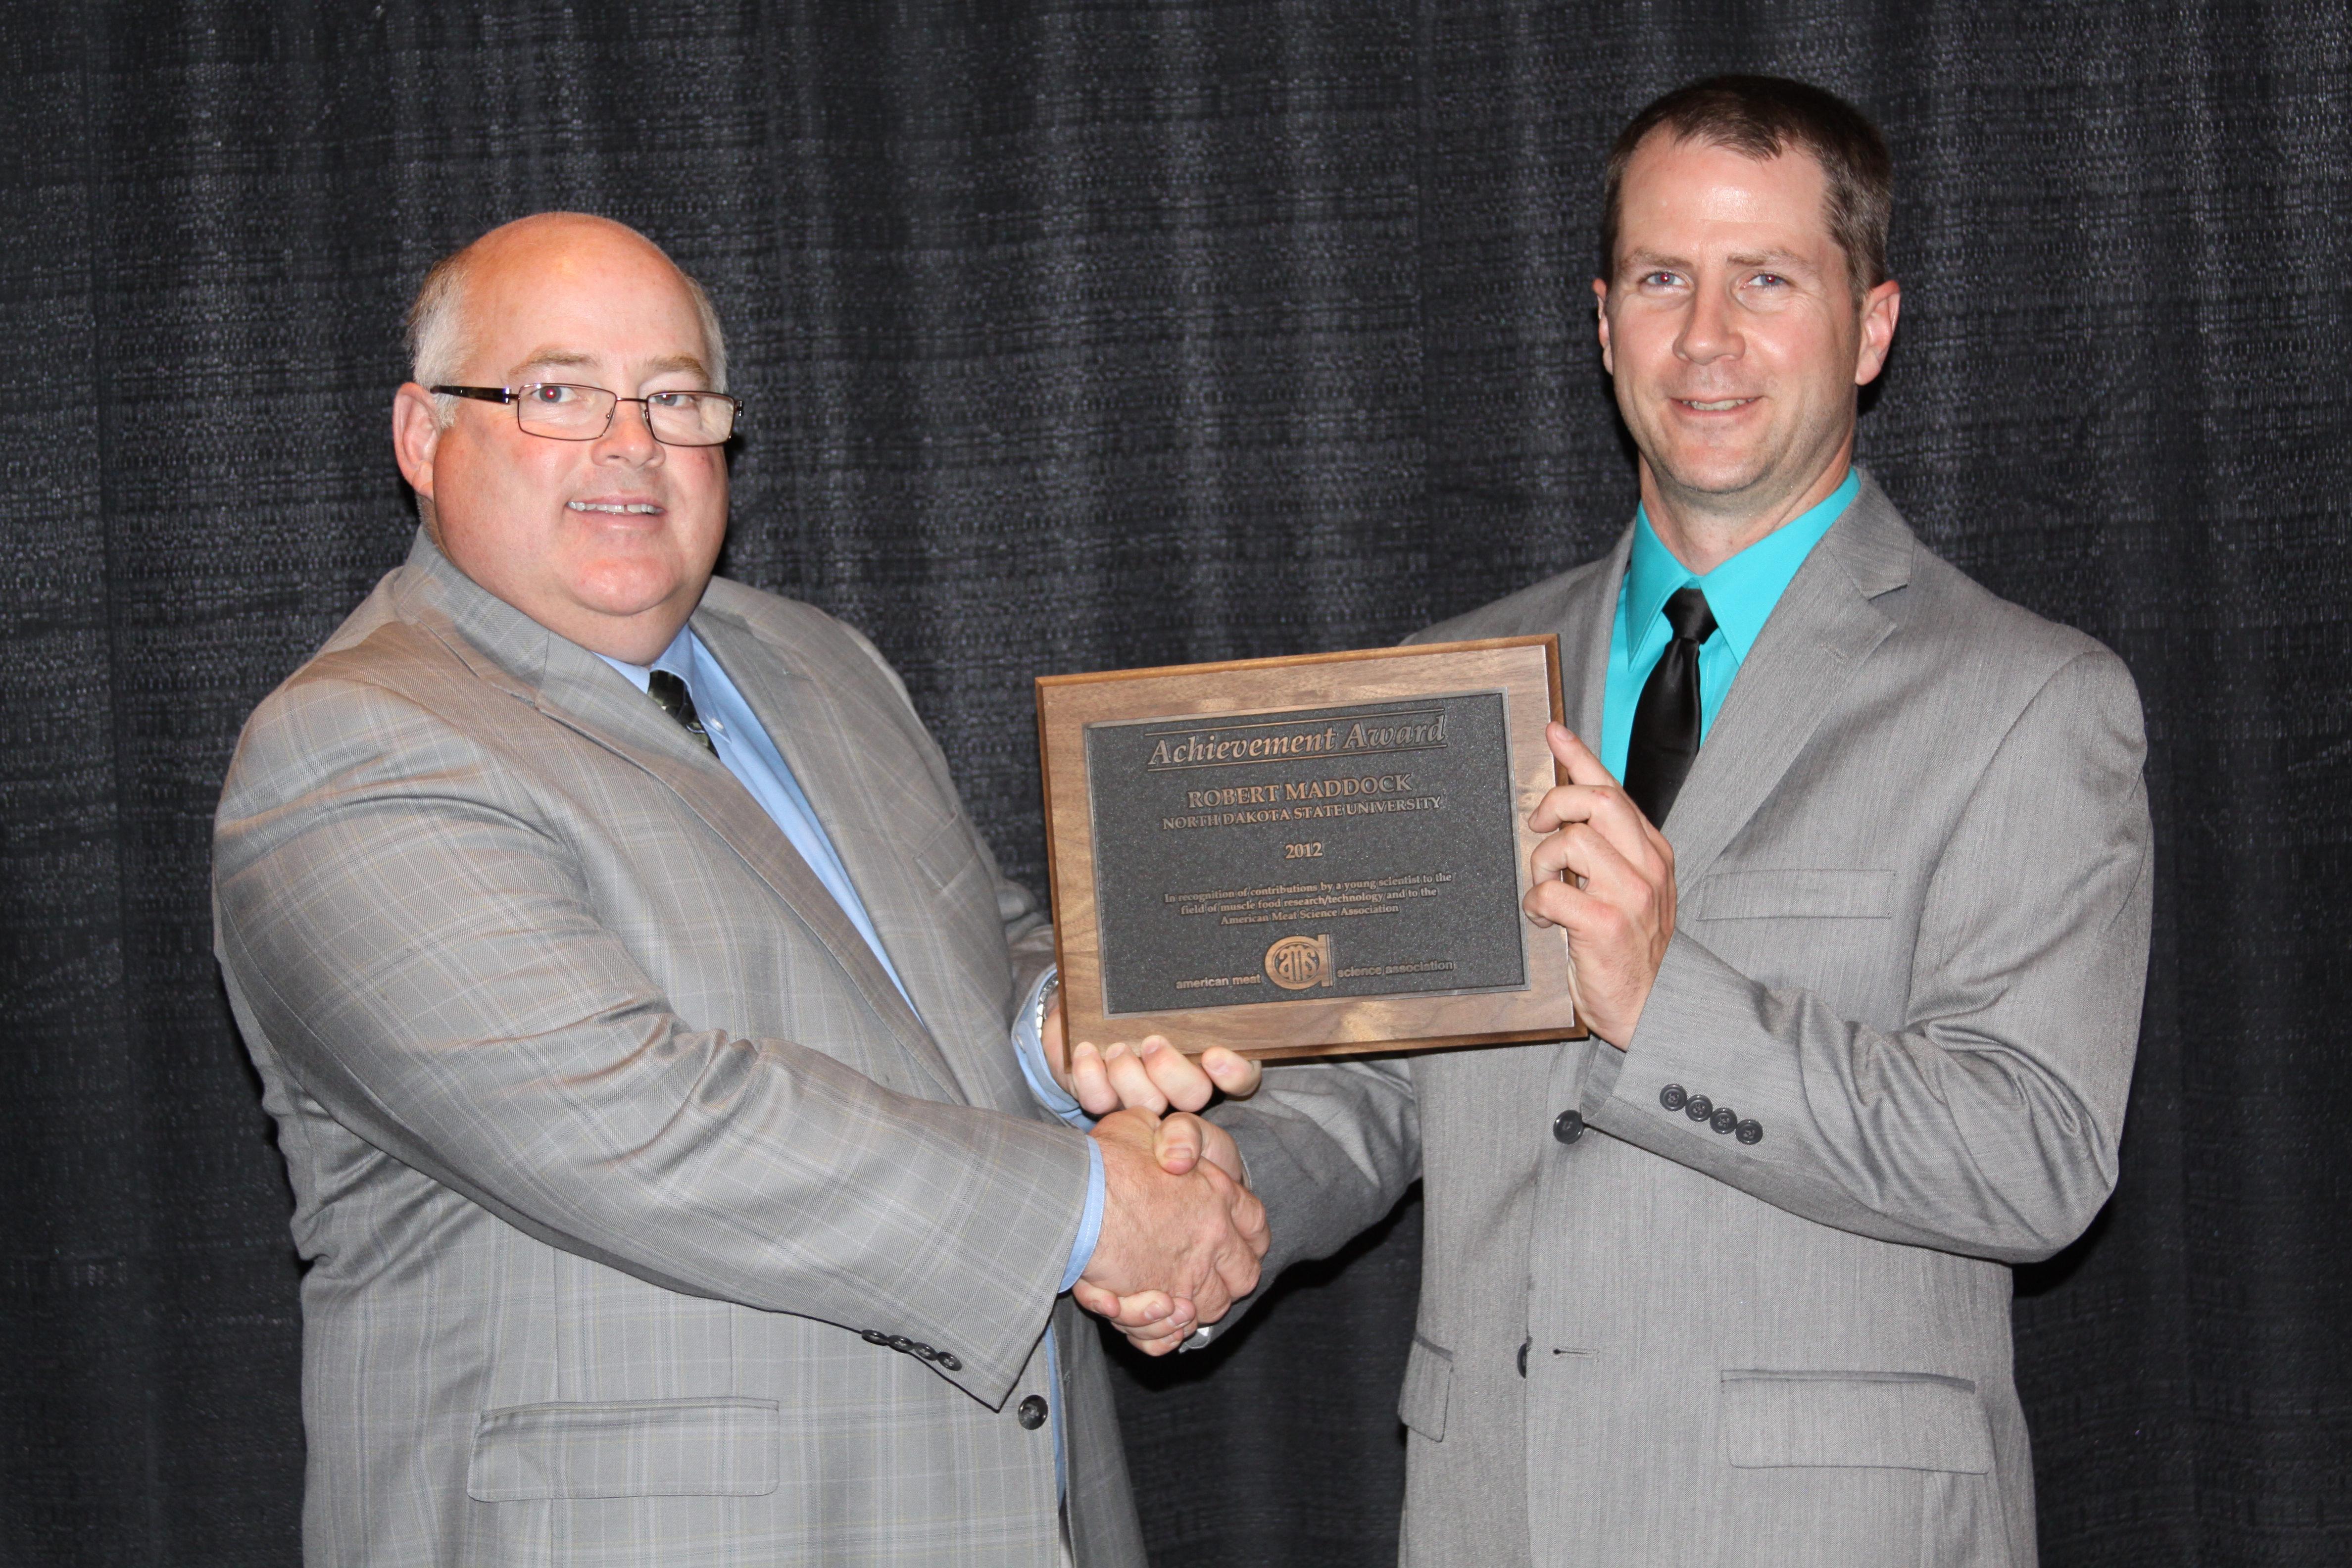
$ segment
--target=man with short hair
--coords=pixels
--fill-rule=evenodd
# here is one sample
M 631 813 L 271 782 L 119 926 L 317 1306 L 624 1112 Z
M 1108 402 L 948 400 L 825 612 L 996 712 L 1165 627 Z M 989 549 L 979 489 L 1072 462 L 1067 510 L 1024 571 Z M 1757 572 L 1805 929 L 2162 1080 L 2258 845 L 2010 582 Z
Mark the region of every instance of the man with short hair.
M 1883 366 L 1901 299 L 1885 267 L 1890 164 L 1874 128 L 1828 92 L 1776 79 L 1721 78 L 1671 92 L 1633 120 L 1610 156 L 1598 339 L 1639 458 L 1640 509 L 1608 556 L 1420 635 L 1429 641 L 1557 632 L 1571 731 L 1549 733 L 1570 779 L 1538 805 L 1531 920 L 1565 931 L 1593 1040 L 1268 1069 L 1255 1100 L 1166 1127 L 1170 1168 L 1244 1160 L 1276 1238 L 1265 1269 L 1330 1251 L 1426 1178 L 1421 1309 L 1399 1409 L 1409 1434 L 1404 1558 L 1442 1564 L 2011 1565 L 2034 1561 L 2032 1464 L 2011 1369 L 2009 1264 L 2048 1257 L 2078 1237 L 2113 1189 L 2147 948 L 2150 879 L 2140 713 L 2129 674 L 2096 642 L 1997 599 L 1925 549 L 1853 457 L 1856 390 Z M 1082 1053 L 1068 1076 L 1089 1108 L 1148 1100 L 1140 1062 Z M 1122 1325 L 1150 1350 L 1170 1349 L 1189 1323 L 1155 1296 L 1128 1301 Z M 1193 1082 L 1157 1057 L 1152 1093 Z
M 434 269 L 413 316 L 417 377 L 395 395 L 394 443 L 424 521 L 408 557 L 246 726 L 215 825 L 216 947 L 291 1174 L 305 1274 L 306 1559 L 323 1564 L 1108 1564 L 1143 1563 L 1098 1343 L 1060 1296 L 1075 1281 L 1198 1293 L 1205 1317 L 1253 1283 L 1265 1234 L 1255 1202 L 1213 1167 L 1173 1177 L 1153 1162 L 1146 1118 L 1108 1118 L 1087 1137 L 1045 1113 L 1016 1062 L 1015 1037 L 1036 1032 L 1050 934 L 1029 896 L 1001 879 L 897 678 L 864 637 L 810 608 L 712 577 L 728 516 L 723 344 L 703 293 L 642 235 L 600 218 L 550 213 L 499 227 Z

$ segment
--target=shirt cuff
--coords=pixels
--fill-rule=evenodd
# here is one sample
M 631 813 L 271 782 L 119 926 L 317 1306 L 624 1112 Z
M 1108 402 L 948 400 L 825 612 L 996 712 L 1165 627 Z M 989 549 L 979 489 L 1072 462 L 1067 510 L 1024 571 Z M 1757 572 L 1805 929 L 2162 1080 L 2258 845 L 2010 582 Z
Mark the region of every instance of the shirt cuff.
M 1035 1100 L 1050 1113 L 1075 1128 L 1090 1129 L 1096 1121 L 1055 1079 L 1045 1059 L 1041 1034 L 1044 1008 L 1042 1005 L 1049 987 L 1058 988 L 1058 971 L 1049 967 L 1039 978 L 1020 1008 L 1011 1033 L 1011 1043 Z
M 1106 1171 L 1099 1143 L 1090 1137 L 1087 1141 L 1090 1163 L 1088 1193 L 1084 1211 L 1059 1291 L 1068 1291 L 1079 1280 L 1099 1242 L 1106 1199 Z

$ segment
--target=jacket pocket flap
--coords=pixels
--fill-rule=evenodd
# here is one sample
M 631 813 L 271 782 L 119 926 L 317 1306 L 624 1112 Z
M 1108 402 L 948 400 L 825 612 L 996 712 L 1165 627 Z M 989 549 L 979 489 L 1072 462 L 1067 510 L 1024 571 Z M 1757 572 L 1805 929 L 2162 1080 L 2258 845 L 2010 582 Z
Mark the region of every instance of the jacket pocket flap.
M 527 1405 L 488 1411 L 478 1418 L 468 1468 L 467 1493 L 478 1501 L 576 1500 L 646 1496 L 750 1496 L 772 1493 L 779 1484 L 776 1454 L 780 1405 L 769 1400 L 726 1398 Z
M 1992 1451 L 1989 1423 L 1974 1384 L 1965 1380 L 1926 1373 L 1804 1373 L 1727 1372 L 1720 1376 L 1718 1408 L 1723 1456 L 1736 1468 L 1870 1467 L 1982 1474 L 1991 1469 Z
M 1893 909 L 1895 878 L 1891 870 L 1822 868 L 1768 869 L 1716 873 L 1704 879 L 1694 893 L 1695 919 L 1714 920 L 1801 918 L 1889 918 Z
M 1444 1441 L 1453 1361 L 1452 1353 L 1416 1333 L 1411 1348 L 1398 1408 L 1399 1417 L 1407 1426 L 1431 1441 Z
M 979 862 L 968 828 L 961 818 L 951 815 L 926 837 L 911 857 L 936 888 L 943 890 Z

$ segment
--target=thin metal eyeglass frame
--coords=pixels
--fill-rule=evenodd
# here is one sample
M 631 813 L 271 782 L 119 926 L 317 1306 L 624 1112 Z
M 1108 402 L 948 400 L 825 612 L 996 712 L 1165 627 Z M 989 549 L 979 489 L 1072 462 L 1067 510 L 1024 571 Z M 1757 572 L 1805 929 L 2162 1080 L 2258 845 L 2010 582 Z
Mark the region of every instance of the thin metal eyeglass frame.
M 649 397 L 624 397 L 604 388 L 578 384 L 536 383 L 512 387 L 490 387 L 436 384 L 426 389 L 431 393 L 489 402 L 514 406 L 519 430 L 541 438 L 562 441 L 594 441 L 608 436 L 621 403 L 635 403 L 642 405 L 648 433 L 657 443 L 691 448 L 721 446 L 731 439 L 743 405 L 740 398 L 719 392 L 691 389 L 692 396 L 722 398 L 734 408 L 728 436 L 717 441 L 675 442 L 661 437 L 652 422 Z M 562 437 L 530 428 L 522 423 L 521 397 L 529 392 L 546 386 L 562 386 L 580 391 L 602 394 L 614 401 L 602 429 L 592 435 Z

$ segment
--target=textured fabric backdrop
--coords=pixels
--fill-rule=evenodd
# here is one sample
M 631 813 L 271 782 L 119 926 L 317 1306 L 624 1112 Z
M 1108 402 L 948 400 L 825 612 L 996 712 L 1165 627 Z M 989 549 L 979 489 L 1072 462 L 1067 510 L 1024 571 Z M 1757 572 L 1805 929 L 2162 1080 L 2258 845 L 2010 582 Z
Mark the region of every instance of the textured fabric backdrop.
M 1027 682 L 1036 673 L 1380 644 L 1600 552 L 1631 511 L 1632 472 L 1589 339 L 1598 166 L 1614 126 L 1657 90 L 1726 68 L 1804 74 L 1865 105 L 1895 149 L 1903 332 L 1863 428 L 1864 455 L 1933 545 L 2000 592 L 2116 646 L 2147 699 L 2161 876 L 2156 950 L 2120 1194 L 2084 1244 L 2021 1277 L 2017 1342 L 2053 1564 L 2336 1563 L 2352 1549 L 2352 1352 L 2347 1349 L 2347 707 L 2346 355 L 2352 30 L 2343 4 L 1343 0 L 425 5 L 194 1 L 6 8 L 0 32 L 17 85 L 0 104 L 0 446 L 7 561 L 0 781 L 9 1029 L 0 1065 L 0 1562 L 292 1563 L 299 1484 L 296 1289 L 283 1178 L 208 956 L 206 825 L 240 720 L 402 552 L 414 521 L 385 440 L 400 309 L 427 262 L 494 222 L 544 206 L 586 207 L 643 226 L 713 287 L 750 407 L 727 570 L 846 616 L 898 662 L 1011 873 L 1038 885 L 1043 851 Z M 1416 1208 L 1211 1353 L 1135 1369 L 1123 1398 L 1147 1530 L 1171 1564 L 1358 1564 L 1392 1551 L 1402 1458 L 1391 1410 L 1416 1282 Z

